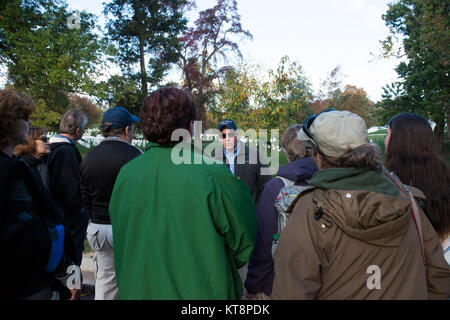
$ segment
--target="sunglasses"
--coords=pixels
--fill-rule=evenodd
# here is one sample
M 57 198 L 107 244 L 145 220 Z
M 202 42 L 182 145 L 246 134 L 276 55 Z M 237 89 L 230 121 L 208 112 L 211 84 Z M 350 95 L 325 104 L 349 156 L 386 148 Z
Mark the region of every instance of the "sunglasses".
M 35 140 L 40 140 L 44 142 L 44 143 L 49 141 L 49 138 L 46 136 L 42 136 L 44 137 L 40 137 Z
M 315 115 L 310 115 L 312 116 L 307 117 L 304 123 L 302 128 L 306 135 L 313 141 L 317 144 L 316 141 L 311 132 L 310 129 L 311 126 L 314 121 L 320 114 L 332 111 L 336 111 L 336 109 L 330 108 L 331 109 L 326 109 L 322 111 Z
M 231 138 L 235 137 L 235 133 L 233 132 L 229 132 L 228 134 L 224 133 L 222 133 L 222 137 L 224 140 L 225 138 L 226 140 L 227 134 L 229 138 Z

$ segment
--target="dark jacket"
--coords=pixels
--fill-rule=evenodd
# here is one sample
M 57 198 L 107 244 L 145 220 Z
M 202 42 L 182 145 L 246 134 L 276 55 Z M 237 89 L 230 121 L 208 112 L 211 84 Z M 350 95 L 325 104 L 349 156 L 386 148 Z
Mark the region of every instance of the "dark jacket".
M 48 158 L 48 167 L 50 179 L 49 188 L 54 199 L 63 212 L 65 216 L 75 216 L 81 214 L 81 202 L 80 179 L 79 166 L 82 160 L 82 158 L 78 150 L 74 144 L 68 142 L 63 139 L 56 140 L 54 136 L 50 140 L 51 144 L 50 145 L 51 152 Z
M 52 243 L 48 229 L 62 224 L 64 219 L 62 212 L 57 207 L 48 191 L 43 185 L 38 173 L 33 171 L 26 163 L 15 158 L 11 158 L 0 151 L 0 251 L 5 258 L 0 265 L 0 272 L 3 276 L 1 286 L 0 299 L 18 299 L 27 297 L 36 293 L 49 286 L 54 290 L 58 290 L 64 298 L 70 297 L 70 292 L 62 287 L 61 283 L 55 279 L 54 274 L 45 271 L 50 256 Z M 74 253 L 71 239 L 65 238 L 64 243 L 68 248 L 67 254 L 72 257 Z
M 444 258 L 441 245 L 437 235 L 423 211 L 419 212 L 422 228 L 424 260 L 422 254 L 420 236 L 411 209 L 409 196 L 386 174 L 365 169 L 349 168 L 333 168 L 318 171 L 308 183 L 317 188 L 301 193 L 291 206 L 293 210 L 286 226 L 281 235 L 275 255 L 275 276 L 272 295 L 272 299 L 402 299 L 447 299 L 450 294 L 450 269 Z M 411 188 L 415 197 L 424 198 L 423 193 L 417 189 Z
M 254 204 L 257 205 L 265 185 L 272 177 L 269 175 L 261 175 L 261 169 L 268 166 L 262 162 L 259 151 L 250 147 L 239 141 L 240 145 L 240 151 L 234 159 L 234 175 L 245 183 L 249 188 Z M 231 167 L 224 153 L 217 155 L 213 152 L 212 155 L 215 159 L 224 162 L 229 167 Z M 251 154 L 256 154 L 256 163 L 251 163 Z
M 274 264 L 271 251 L 273 235 L 277 232 L 278 224 L 278 213 L 274 206 L 274 202 L 282 187 L 284 187 L 284 182 L 279 178 L 275 177 L 266 184 L 257 208 L 258 224 L 258 235 L 256 244 L 249 263 L 248 271 L 245 286 L 248 292 L 254 294 L 262 291 L 269 296 L 271 295 L 274 276 Z M 279 168 L 277 175 L 293 181 L 300 185 L 307 185 L 306 180 L 311 178 L 317 170 L 317 166 L 311 157 L 307 158 L 299 159 Z
M 88 210 L 91 221 L 98 224 L 111 224 L 108 209 L 109 203 L 116 178 L 122 166 L 131 160 L 142 154 L 140 150 L 127 142 L 120 140 L 113 140 L 107 138 L 89 152 L 83 160 L 80 166 L 82 203 L 84 208 Z

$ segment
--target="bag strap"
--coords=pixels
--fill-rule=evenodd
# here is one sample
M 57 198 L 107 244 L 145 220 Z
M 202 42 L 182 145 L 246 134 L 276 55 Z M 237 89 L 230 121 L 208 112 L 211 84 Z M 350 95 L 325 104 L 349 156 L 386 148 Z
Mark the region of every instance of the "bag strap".
M 404 184 L 398 183 L 392 176 L 393 174 L 389 172 L 383 167 L 383 172 L 385 175 L 399 190 L 408 194 L 410 199 L 410 204 L 409 206 L 412 213 L 413 220 L 415 224 L 417 233 L 419 238 L 423 264 L 425 267 L 425 259 L 424 250 L 423 237 L 421 220 L 419 214 L 419 210 L 418 206 L 410 189 Z
M 421 220 L 419 214 L 419 209 L 416 201 L 410 189 L 405 185 L 404 184 L 404 188 L 408 194 L 410 198 L 410 202 L 411 202 L 410 206 L 413 216 L 413 217 L 416 227 L 420 241 L 422 257 L 423 264 L 425 265 L 424 247 L 423 240 L 423 236 Z
M 279 178 L 283 181 L 284 185 L 284 186 L 288 186 L 296 184 L 295 183 L 295 181 L 279 176 L 276 177 Z

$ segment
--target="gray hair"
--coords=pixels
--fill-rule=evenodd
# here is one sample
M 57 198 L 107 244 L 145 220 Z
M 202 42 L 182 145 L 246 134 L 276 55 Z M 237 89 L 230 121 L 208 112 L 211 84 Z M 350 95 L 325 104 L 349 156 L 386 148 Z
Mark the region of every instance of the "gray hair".
M 72 135 L 76 133 L 77 128 L 84 129 L 88 122 L 88 120 L 87 116 L 84 112 L 74 108 L 72 108 L 67 111 L 66 112 L 61 119 L 60 124 L 60 133 L 72 134 Z

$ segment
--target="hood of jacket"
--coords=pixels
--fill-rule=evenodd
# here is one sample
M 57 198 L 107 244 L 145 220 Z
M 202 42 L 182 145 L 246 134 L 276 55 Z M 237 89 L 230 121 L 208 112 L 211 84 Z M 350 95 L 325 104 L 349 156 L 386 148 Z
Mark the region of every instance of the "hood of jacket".
M 306 158 L 298 159 L 279 168 L 277 174 L 277 175 L 288 179 L 297 182 L 302 182 L 306 180 L 311 178 L 318 169 L 312 157 L 308 157 Z
M 409 197 L 398 189 L 383 173 L 365 169 L 347 168 L 332 168 L 318 171 L 308 183 L 319 188 L 314 190 L 313 199 L 317 212 L 321 210 L 325 220 L 329 218 L 335 223 L 349 236 L 377 246 L 398 246 L 406 234 L 410 220 Z

